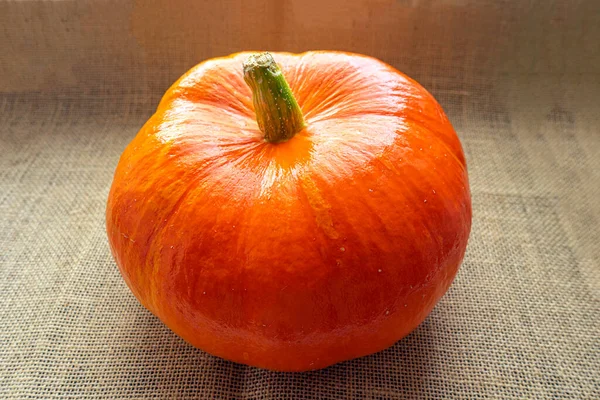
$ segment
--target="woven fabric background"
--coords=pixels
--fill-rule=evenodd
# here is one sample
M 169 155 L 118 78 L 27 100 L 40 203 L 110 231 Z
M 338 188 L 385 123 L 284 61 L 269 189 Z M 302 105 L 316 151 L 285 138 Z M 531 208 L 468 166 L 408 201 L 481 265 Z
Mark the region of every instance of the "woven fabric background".
M 600 3 L 594 0 L 553 1 L 385 0 L 323 0 L 250 2 L 126 1 L 0 1 L 0 279 L 0 399 L 44 398 L 238 398 L 242 399 L 527 398 L 600 399 Z M 178 76 L 203 59 L 246 49 L 288 50 L 327 49 L 349 50 L 379 57 L 418 80 L 433 93 L 446 110 L 463 143 L 468 162 L 474 207 L 473 228 L 464 263 L 451 289 L 419 329 L 386 351 L 314 372 L 298 374 L 276 373 L 223 361 L 187 345 L 140 305 L 122 280 L 110 254 L 104 228 L 105 201 L 120 154 L 155 108 L 162 93 Z

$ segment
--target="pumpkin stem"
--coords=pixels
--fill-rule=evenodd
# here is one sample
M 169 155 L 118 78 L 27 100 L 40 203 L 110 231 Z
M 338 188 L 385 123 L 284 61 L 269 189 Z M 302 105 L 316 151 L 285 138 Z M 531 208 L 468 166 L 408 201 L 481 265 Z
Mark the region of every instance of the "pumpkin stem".
M 294 135 L 305 127 L 305 121 L 301 110 L 292 92 L 279 67 L 269 52 L 251 55 L 243 64 L 244 79 L 251 89 L 257 122 L 264 135 L 265 141 L 274 143 L 290 140 Z

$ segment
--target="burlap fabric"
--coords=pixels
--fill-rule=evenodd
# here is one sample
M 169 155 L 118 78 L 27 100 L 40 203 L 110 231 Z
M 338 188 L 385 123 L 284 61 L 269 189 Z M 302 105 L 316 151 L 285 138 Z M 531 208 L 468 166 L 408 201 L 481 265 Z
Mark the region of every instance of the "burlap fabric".
M 239 398 L 243 399 L 438 398 L 600 398 L 600 190 L 600 4 L 596 1 L 349 1 L 194 2 L 165 0 L 156 2 L 54 1 L 0 2 L 0 398 Z M 138 304 L 122 280 L 109 251 L 104 229 L 105 201 L 119 155 L 151 113 L 167 86 L 196 62 L 243 49 L 299 50 L 328 49 L 351 50 L 379 57 L 419 80 L 442 103 L 462 140 L 468 161 L 474 208 L 473 230 L 464 264 L 448 294 L 416 331 L 387 351 L 311 373 L 293 374 L 275 373 L 227 362 L 190 347 Z

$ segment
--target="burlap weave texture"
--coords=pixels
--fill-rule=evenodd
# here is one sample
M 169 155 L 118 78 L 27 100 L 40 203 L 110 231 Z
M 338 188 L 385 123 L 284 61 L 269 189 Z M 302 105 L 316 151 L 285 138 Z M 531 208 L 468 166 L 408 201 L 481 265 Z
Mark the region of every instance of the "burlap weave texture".
M 242 399 L 439 398 L 600 398 L 600 15 L 600 3 L 593 1 L 371 1 L 352 2 L 332 1 L 241 3 L 229 1 L 219 3 L 66 1 L 0 2 L 0 10 L 0 150 L 0 398 L 238 398 Z M 377 56 L 420 81 L 442 103 L 461 139 L 467 156 L 473 199 L 473 230 L 463 266 L 449 292 L 418 330 L 386 351 L 314 372 L 298 374 L 275 373 L 226 362 L 187 345 L 140 305 L 123 282 L 110 254 L 104 229 L 104 208 L 114 169 L 122 151 L 155 108 L 162 93 L 183 72 L 204 58 L 257 48 L 294 51 L 334 48 Z

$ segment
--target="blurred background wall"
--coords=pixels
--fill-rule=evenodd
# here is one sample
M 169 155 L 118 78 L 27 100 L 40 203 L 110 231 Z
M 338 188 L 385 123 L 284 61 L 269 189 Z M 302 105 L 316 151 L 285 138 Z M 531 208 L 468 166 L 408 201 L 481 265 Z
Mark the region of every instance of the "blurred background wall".
M 43 92 L 102 93 L 139 92 L 160 94 L 182 73 L 202 60 L 243 50 L 299 51 L 333 49 L 363 53 L 382 59 L 416 79 L 432 91 L 454 91 L 460 93 L 481 88 L 486 90 L 504 76 L 536 76 L 544 74 L 571 80 L 586 75 L 598 75 L 600 68 L 600 2 L 593 0 L 437 0 L 289 0 L 265 1 L 233 0 L 211 1 L 168 0 L 68 1 L 25 1 L 0 3 L 0 24 L 5 32 L 0 38 L 3 54 L 0 66 L 0 92 L 38 91 Z

